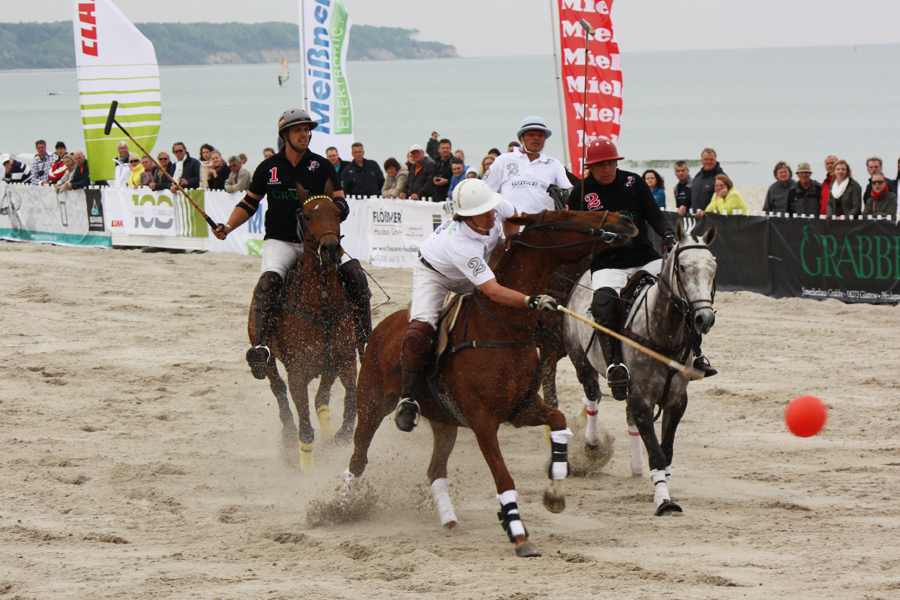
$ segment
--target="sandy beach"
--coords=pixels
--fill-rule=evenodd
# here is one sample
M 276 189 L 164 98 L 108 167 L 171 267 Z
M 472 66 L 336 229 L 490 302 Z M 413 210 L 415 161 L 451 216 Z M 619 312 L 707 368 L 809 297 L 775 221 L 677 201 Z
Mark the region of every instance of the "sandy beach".
M 897 308 L 795 299 L 777 300 L 745 292 L 717 294 L 717 323 L 703 346 L 721 374 L 690 385 L 690 403 L 676 439 L 672 498 L 686 510 L 682 517 L 654 518 L 650 479 L 630 476 L 623 402 L 603 399 L 600 420 L 615 437 L 615 455 L 600 472 L 569 480 L 567 511 L 554 516 L 540 505 L 549 454 L 538 429 L 501 428 L 501 446 L 519 490 L 523 519 L 543 558 L 517 559 L 498 523 L 494 484 L 470 431 L 462 430 L 450 463 L 451 493 L 461 526 L 444 533 L 431 506 L 425 475 L 433 438 L 426 424 L 405 435 L 386 420 L 374 441 L 365 478 L 378 500 L 374 514 L 361 522 L 315 527 L 307 520 L 312 502 L 332 500 L 353 447 L 319 446 L 316 472 L 304 475 L 281 459 L 277 406 L 267 384 L 252 378 L 245 364 L 247 307 L 258 275 L 258 260 L 237 255 L 148 253 L 0 242 L 0 336 L 0 599 L 317 599 L 344 598 L 549 599 L 590 598 L 753 599 L 896 598 L 900 592 L 900 498 L 889 491 L 900 470 L 900 356 L 897 352 Z M 801 394 L 817 394 L 827 403 L 831 415 L 825 430 L 815 438 L 797 439 L 786 430 L 782 416 L 788 401 Z M 369 269 L 392 299 L 374 312 L 377 321 L 408 303 L 411 275 L 403 270 Z M 562 361 L 559 374 L 560 406 L 574 427 L 582 395 L 570 364 Z M 753 209 L 761 208 L 765 186 L 738 186 Z M 343 393 L 339 385 L 332 391 L 333 422 L 339 423 Z M 373 305 L 385 299 L 376 289 Z

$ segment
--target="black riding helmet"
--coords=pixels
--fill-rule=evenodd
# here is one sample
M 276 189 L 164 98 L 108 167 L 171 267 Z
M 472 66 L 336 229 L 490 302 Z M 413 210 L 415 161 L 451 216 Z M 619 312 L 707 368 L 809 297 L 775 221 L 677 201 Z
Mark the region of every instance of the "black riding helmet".
M 311 119 L 307 111 L 297 108 L 293 108 L 285 111 L 279 120 L 278 125 L 278 131 L 279 137 L 282 137 L 282 133 L 295 125 L 308 124 L 311 132 L 319 124 Z

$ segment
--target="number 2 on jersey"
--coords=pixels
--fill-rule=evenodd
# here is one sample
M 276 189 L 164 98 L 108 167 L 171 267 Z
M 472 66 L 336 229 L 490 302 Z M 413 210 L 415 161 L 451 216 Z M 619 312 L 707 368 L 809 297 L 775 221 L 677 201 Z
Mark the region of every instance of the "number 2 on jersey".
M 472 269 L 473 276 L 476 276 L 483 272 L 486 268 L 484 264 L 481 259 L 477 258 L 473 258 L 468 262 L 468 266 Z

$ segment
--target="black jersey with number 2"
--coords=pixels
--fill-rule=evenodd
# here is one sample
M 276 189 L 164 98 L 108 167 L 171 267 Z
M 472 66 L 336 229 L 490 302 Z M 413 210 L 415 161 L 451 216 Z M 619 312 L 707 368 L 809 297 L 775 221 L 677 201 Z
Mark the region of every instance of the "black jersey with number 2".
M 295 168 L 287 158 L 284 150 L 278 153 L 259 164 L 253 175 L 249 191 L 256 195 L 266 197 L 268 206 L 265 217 L 266 238 L 299 243 L 296 228 L 296 214 L 301 205 L 296 190 L 298 182 L 311 196 L 324 194 L 326 184 L 329 179 L 333 182 L 335 192 L 342 190 L 340 180 L 335 171 L 333 165 L 325 158 L 308 150 Z M 248 197 L 244 200 L 258 209 L 259 202 Z

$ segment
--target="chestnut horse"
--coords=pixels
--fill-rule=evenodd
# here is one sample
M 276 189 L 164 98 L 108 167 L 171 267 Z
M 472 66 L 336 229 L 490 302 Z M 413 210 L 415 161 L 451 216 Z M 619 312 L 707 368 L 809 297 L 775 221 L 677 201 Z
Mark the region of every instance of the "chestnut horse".
M 298 213 L 298 233 L 305 247 L 302 257 L 288 275 L 285 285 L 283 308 L 269 345 L 271 354 L 266 371 L 272 391 L 277 399 L 282 427 L 282 442 L 291 452 L 296 447 L 298 430 L 294 424 L 287 394 L 288 387 L 298 413 L 301 471 L 313 469 L 313 444 L 315 435 L 310 421 L 308 386 L 314 378 L 321 377 L 315 399 L 316 412 L 324 439 L 334 435 L 338 440 L 349 441 L 352 435 L 356 414 L 356 337 L 352 307 L 341 285 L 338 273 L 341 258 L 339 209 L 327 196 L 309 198 Z M 329 408 L 330 391 L 337 376 L 345 389 L 343 422 L 336 435 L 331 425 Z M 278 373 L 276 358 L 282 362 L 287 372 L 288 386 Z
M 439 404 L 429 386 L 422 386 L 416 396 L 421 406 L 421 416 L 430 421 L 434 438 L 434 450 L 427 473 L 442 524 L 450 529 L 457 524 L 447 491 L 447 461 L 454 447 L 459 425 L 471 427 L 493 476 L 498 494 L 515 494 L 515 485 L 501 454 L 497 434 L 500 423 L 508 422 L 517 427 L 547 425 L 555 432 L 568 432 L 564 414 L 546 405 L 537 392 L 541 367 L 535 343 L 539 311 L 501 305 L 477 290 L 465 300 L 449 339 L 448 352 L 441 358 L 437 372 L 464 419 L 451 417 Z M 613 213 L 597 212 L 556 211 L 511 218 L 509 222 L 526 227 L 511 239 L 511 249 L 503 256 L 495 272 L 499 284 L 530 295 L 543 293 L 552 272 L 560 265 L 575 262 L 591 254 L 625 242 L 638 232 L 629 218 Z M 401 389 L 400 360 L 401 342 L 407 330 L 408 314 L 404 309 L 385 318 L 372 333 L 359 376 L 358 419 L 354 440 L 354 450 L 341 493 L 341 504 L 347 506 L 354 501 L 356 485 L 367 464 L 367 452 L 374 435 L 384 417 L 395 411 Z M 562 512 L 566 503 L 561 479 L 556 478 L 544 494 L 544 506 L 553 512 Z M 540 555 L 528 538 L 527 533 L 514 535 L 506 520 L 501 517 L 519 556 Z

